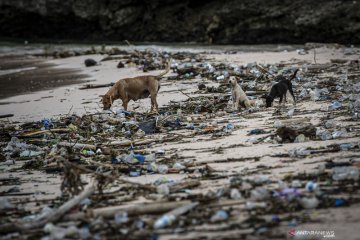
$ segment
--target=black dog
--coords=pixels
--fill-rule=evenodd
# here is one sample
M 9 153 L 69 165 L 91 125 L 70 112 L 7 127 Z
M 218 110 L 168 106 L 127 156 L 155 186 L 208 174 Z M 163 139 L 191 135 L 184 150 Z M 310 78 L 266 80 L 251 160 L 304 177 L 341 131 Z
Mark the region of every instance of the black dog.
M 286 79 L 285 77 L 281 75 L 276 77 L 276 80 L 278 80 L 278 83 L 274 84 L 271 89 L 270 93 L 265 97 L 266 99 L 266 108 L 271 107 L 272 103 L 274 100 L 274 99 L 279 97 L 280 98 L 280 102 L 278 103 L 281 103 L 284 97 L 285 103 L 286 101 L 286 94 L 288 89 L 294 100 L 294 104 L 295 102 L 295 97 L 292 89 L 292 85 L 291 80 L 294 79 L 299 69 L 296 69 L 294 73 L 290 79 Z

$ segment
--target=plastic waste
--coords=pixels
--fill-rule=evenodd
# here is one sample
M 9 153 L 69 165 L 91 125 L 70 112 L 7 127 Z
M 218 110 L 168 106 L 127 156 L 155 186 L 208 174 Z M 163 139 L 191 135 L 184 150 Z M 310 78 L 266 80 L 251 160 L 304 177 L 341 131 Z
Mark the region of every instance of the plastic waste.
M 186 127 L 185 125 L 186 129 L 189 129 L 194 130 L 195 128 L 194 123 L 186 123 Z
M 232 188 L 234 189 L 231 189 L 230 195 L 231 199 L 237 200 L 242 198 L 242 196 L 238 189 Z
M 223 75 L 221 75 L 217 77 L 216 78 L 217 81 L 224 80 L 225 78 L 225 76 Z
M 159 229 L 159 228 L 163 228 L 167 226 L 170 226 L 176 219 L 177 218 L 173 215 L 171 215 L 165 214 L 154 223 L 154 228 Z
M 164 195 L 168 195 L 170 192 L 169 186 L 166 184 L 162 184 L 158 186 L 157 187 L 157 193 Z
M 308 198 L 306 197 L 302 197 L 304 198 L 300 198 L 299 201 L 302 207 L 306 209 L 312 209 L 316 208 L 319 204 L 319 200 L 315 197 Z
M 283 126 L 284 125 L 280 122 L 282 121 L 276 120 L 274 123 L 274 127 L 277 128 L 279 128 Z
M 39 156 L 45 154 L 44 152 L 34 151 L 30 150 L 26 150 L 20 153 L 20 157 L 32 157 Z
M 268 199 L 270 196 L 270 194 L 267 189 L 260 187 L 258 187 L 256 188 L 252 190 L 251 189 L 250 195 L 252 200 L 257 201 L 262 201 Z
M 359 178 L 359 168 L 351 166 L 347 167 L 334 167 L 333 170 L 332 179 L 336 181 L 347 180 L 353 180 L 357 181 Z
M 166 183 L 170 186 L 176 184 L 176 181 L 172 179 L 170 179 L 166 176 L 163 176 L 161 177 L 156 180 L 155 181 L 153 184 L 153 185 L 158 186 L 162 184 Z
M 266 133 L 265 130 L 261 129 L 253 129 L 247 134 L 249 135 L 253 135 L 262 134 Z
M 345 205 L 345 200 L 341 199 L 336 199 L 335 202 L 335 207 L 339 207 Z
M 228 213 L 226 211 L 222 210 L 218 210 L 211 218 L 210 221 L 213 222 L 218 222 L 227 220 L 229 217 Z
M 178 162 L 174 164 L 173 167 L 174 169 L 179 170 L 184 170 L 186 167 L 182 164 Z
M 333 135 L 327 130 L 323 130 L 317 129 L 316 133 L 316 137 L 317 136 L 322 140 L 329 140 L 333 138 Z
M 8 160 L 4 161 L 6 162 L 0 162 L 0 165 L 8 166 L 13 165 L 15 164 L 15 160 L 11 159 Z
M 296 188 L 287 188 L 283 189 L 279 192 L 275 192 L 274 195 L 275 196 L 283 198 L 289 200 L 289 201 L 302 195 L 300 191 Z
M 360 113 L 356 112 L 354 114 L 353 112 L 352 119 L 355 121 L 360 120 Z
M 302 143 L 306 141 L 306 138 L 304 134 L 301 134 L 297 136 L 294 141 L 296 143 Z
M 252 202 L 248 201 L 247 203 L 246 201 L 245 207 L 247 210 L 251 210 L 259 208 L 265 208 L 267 207 L 267 203 L 265 202 Z
M 304 147 L 300 147 L 302 148 L 296 148 L 288 151 L 290 157 L 302 157 L 307 156 L 311 154 L 311 152 Z
M 8 199 L 4 197 L 0 197 L 0 212 L 4 210 L 10 209 L 14 209 L 16 207 L 11 203 L 10 203 Z
M 300 181 L 298 180 L 293 180 L 291 183 L 291 187 L 294 188 L 300 188 L 302 185 Z
M 318 188 L 318 184 L 313 182 L 314 181 L 310 181 L 306 183 L 305 189 L 310 192 L 316 191 Z
M 340 102 L 336 101 L 332 102 L 328 107 L 328 110 L 334 110 L 338 109 L 342 107 L 342 104 Z
M 130 171 L 129 174 L 130 177 L 136 177 L 140 176 L 140 171 Z
M 91 156 L 95 155 L 95 152 L 91 150 L 83 150 L 82 153 L 83 154 L 87 156 Z
M 43 126 L 44 130 L 45 128 L 46 130 L 51 128 L 52 126 L 53 128 L 53 125 L 50 119 L 46 118 L 45 117 L 42 121 Z
M 295 110 L 296 109 L 292 108 L 287 112 L 287 116 L 289 117 L 293 116 Z
M 163 174 L 169 173 L 168 172 L 168 166 L 163 164 L 159 165 L 158 166 L 158 173 Z
M 355 147 L 353 144 L 349 143 L 342 143 L 344 144 L 339 144 L 340 149 L 343 150 L 347 150 L 351 149 Z
M 332 138 L 335 139 L 345 137 L 347 136 L 347 132 L 346 129 L 342 129 L 340 130 L 334 131 L 332 134 Z
M 116 212 L 114 216 L 115 224 L 120 225 L 124 223 L 128 222 L 129 218 L 128 217 L 128 213 L 123 211 L 119 211 L 121 212 Z
M 334 128 L 336 125 L 334 121 L 333 120 L 329 120 L 325 122 L 325 127 L 328 128 Z

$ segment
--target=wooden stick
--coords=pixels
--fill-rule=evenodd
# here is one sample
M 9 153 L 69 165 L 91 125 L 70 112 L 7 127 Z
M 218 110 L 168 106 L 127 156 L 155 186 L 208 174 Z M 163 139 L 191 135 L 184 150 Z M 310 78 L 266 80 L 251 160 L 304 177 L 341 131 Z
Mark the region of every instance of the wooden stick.
M 176 202 L 159 202 L 147 204 L 142 203 L 134 205 L 126 206 L 114 206 L 95 209 L 90 209 L 85 212 L 81 212 L 68 215 L 64 216 L 64 221 L 70 221 L 82 219 L 86 217 L 93 217 L 95 218 L 100 216 L 106 218 L 113 218 L 115 213 L 119 211 L 125 211 L 130 216 L 136 216 L 146 214 L 158 214 L 163 213 L 178 207 L 191 203 L 190 201 L 178 201 Z
M 60 133 L 66 133 L 71 131 L 71 130 L 67 128 L 62 128 L 64 129 L 57 129 L 43 130 L 30 133 L 27 133 L 22 136 L 29 137 L 27 136 L 32 136 L 45 133 L 49 133 L 53 132 Z
M 56 210 L 55 211 L 50 213 L 42 219 L 33 221 L 33 222 L 28 223 L 24 222 L 20 222 L 13 224 L 8 224 L 0 226 L 0 233 L 7 233 L 17 231 L 25 231 L 29 230 L 43 227 L 45 224 L 58 221 L 65 214 L 79 204 L 83 199 L 87 198 L 93 194 L 95 192 L 96 188 L 96 181 L 91 182 L 93 183 L 88 184 L 84 190 L 78 195 L 71 199 L 66 202 Z
M 82 149 L 87 148 L 85 149 L 95 150 L 96 152 L 97 147 L 94 145 L 78 143 L 63 142 L 60 142 L 59 141 L 58 146 L 63 147 L 71 147 L 77 149 Z
M 271 73 L 262 67 L 258 65 L 255 66 L 261 71 L 261 72 L 266 73 L 274 77 L 275 77 L 275 75 Z
M 12 117 L 15 115 L 13 114 L 3 114 L 5 115 L 0 115 L 0 118 L 7 118 Z
M 116 181 L 116 180 L 121 182 L 133 185 L 135 185 L 140 188 L 152 191 L 155 191 L 155 188 L 152 186 L 145 185 L 140 183 L 134 182 L 124 179 L 120 178 L 116 176 L 108 175 L 97 172 L 95 172 L 84 167 L 73 163 L 68 161 L 65 163 L 71 166 L 78 169 L 82 171 L 83 172 L 92 174 L 110 179 L 111 180 Z
M 114 83 L 110 83 L 108 84 L 88 84 L 83 86 L 79 88 L 80 90 L 89 89 L 102 88 L 106 87 L 110 87 L 114 85 Z

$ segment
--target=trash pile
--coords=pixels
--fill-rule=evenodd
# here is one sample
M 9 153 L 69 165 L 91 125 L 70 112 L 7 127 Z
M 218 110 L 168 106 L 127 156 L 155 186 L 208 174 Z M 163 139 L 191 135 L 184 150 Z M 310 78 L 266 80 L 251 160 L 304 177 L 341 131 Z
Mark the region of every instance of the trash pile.
M 0 193 L 0 234 L 11 240 L 20 237 L 50 239 L 79 238 L 84 239 L 91 238 L 100 239 L 117 237 L 133 239 L 155 239 L 171 235 L 176 239 L 199 238 L 218 238 L 227 233 L 239 237 L 254 236 L 268 238 L 286 238 L 286 233 L 273 230 L 281 226 L 294 227 L 317 219 L 310 211 L 351 206 L 360 202 L 359 191 L 360 146 L 358 125 L 360 106 L 359 65 L 354 60 L 339 64 L 311 65 L 294 66 L 249 64 L 242 66 L 233 64 L 211 63 L 200 54 L 175 53 L 169 54 L 172 59 L 172 68 L 178 75 L 167 80 L 198 79 L 223 83 L 217 88 L 194 85 L 197 96 L 189 95 L 187 100 L 179 102 L 173 101 L 159 109 L 159 114 L 132 112 L 120 109 L 83 115 L 67 115 L 45 119 L 41 121 L 18 124 L 4 121 L 0 122 L 0 163 L 2 172 L 10 171 L 14 173 L 33 172 L 61 178 L 60 195 L 37 203 L 39 209 L 34 211 L 17 197 L 21 195 L 21 191 L 13 187 Z M 251 98 L 260 100 L 261 96 L 270 89 L 276 74 L 290 75 L 294 67 L 303 69 L 293 83 L 298 102 L 296 106 L 267 109 L 260 106 L 238 112 L 230 110 L 231 97 L 226 81 L 231 74 L 242 77 L 242 87 Z M 148 71 L 164 68 L 165 64 L 161 55 L 147 51 L 134 54 L 120 53 L 131 55 L 123 67 L 133 63 Z M 22 178 L 4 177 L 0 179 L 1 187 L 16 186 Z M 261 154 L 261 150 L 279 146 L 278 154 Z M 199 150 L 190 147 L 201 141 L 210 145 Z M 267 163 L 262 160 L 263 155 L 276 159 L 276 164 Z M 285 167 L 283 173 L 274 175 L 271 170 Z M 224 168 L 222 164 L 235 163 L 233 170 Z M 225 157 L 232 151 L 237 152 L 238 158 Z M 253 149 L 249 155 L 241 155 L 242 150 Z M 303 164 L 308 171 L 294 171 Z M 186 155 L 185 144 L 192 150 L 191 154 Z M 296 169 L 286 170 L 293 163 Z M 250 123 L 258 121 L 256 129 Z M 312 159 L 319 159 L 315 166 Z M 316 107 L 307 108 L 311 104 Z

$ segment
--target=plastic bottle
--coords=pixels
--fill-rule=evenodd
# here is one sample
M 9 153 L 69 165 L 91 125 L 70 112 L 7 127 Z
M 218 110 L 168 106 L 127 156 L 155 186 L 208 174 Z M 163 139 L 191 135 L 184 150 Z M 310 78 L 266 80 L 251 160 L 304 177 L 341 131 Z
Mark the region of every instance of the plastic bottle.
M 360 113 L 356 112 L 354 114 L 353 112 L 352 119 L 355 121 L 360 120 Z
M 335 101 L 328 106 L 328 110 L 334 110 L 338 109 L 342 107 L 342 104 L 340 102 L 336 101 Z
M 268 199 L 270 196 L 270 195 L 267 189 L 260 187 L 257 188 L 252 190 L 251 191 L 251 199 L 256 201 L 260 201 Z
M 166 184 L 162 184 L 158 186 L 157 187 L 157 193 L 164 195 L 168 195 L 170 192 L 169 186 Z
M 316 191 L 318 188 L 318 184 L 313 182 L 314 181 L 311 181 L 307 182 L 307 183 L 305 187 L 306 190 L 310 192 Z
M 211 218 L 210 221 L 213 222 L 217 222 L 227 220 L 229 217 L 228 213 L 226 211 L 222 210 L 218 210 Z
M 115 212 L 114 219 L 116 224 L 119 225 L 123 224 L 124 223 L 128 222 L 129 218 L 128 220 L 128 216 L 127 212 L 121 211 L 116 213 Z
M 158 229 L 159 228 L 165 228 L 163 227 L 169 226 L 175 221 L 176 217 L 174 215 L 170 214 L 165 214 L 154 223 L 154 228 Z
M 325 140 L 329 140 L 333 138 L 333 135 L 331 134 L 332 133 L 326 130 L 325 131 L 317 130 L 316 134 L 320 139 Z
M 174 169 L 179 170 L 184 170 L 186 167 L 182 164 L 178 162 L 176 162 L 173 166 Z
M 163 164 L 159 165 L 158 166 L 158 173 L 163 174 L 169 173 L 168 172 L 168 166 Z
M 284 125 L 280 122 L 282 121 L 276 120 L 274 123 L 274 127 L 277 128 L 279 128 L 283 126 Z
M 231 199 L 232 199 L 236 200 L 241 199 L 242 196 L 238 189 L 232 188 L 234 189 L 231 189 L 230 195 Z
M 267 206 L 266 202 L 248 202 L 250 201 L 246 202 L 245 207 L 246 209 L 251 210 L 258 208 L 266 208 Z
M 319 200 L 315 197 L 308 198 L 304 197 L 300 199 L 299 200 L 299 201 L 302 207 L 306 209 L 312 209 L 316 208 L 319 204 Z

